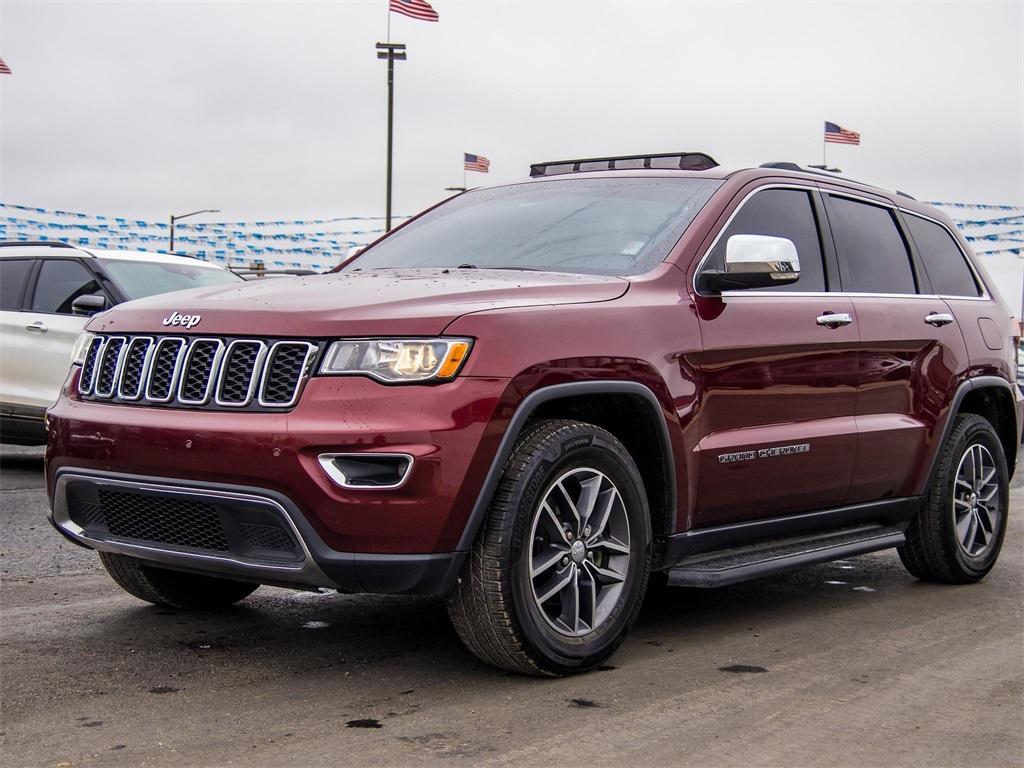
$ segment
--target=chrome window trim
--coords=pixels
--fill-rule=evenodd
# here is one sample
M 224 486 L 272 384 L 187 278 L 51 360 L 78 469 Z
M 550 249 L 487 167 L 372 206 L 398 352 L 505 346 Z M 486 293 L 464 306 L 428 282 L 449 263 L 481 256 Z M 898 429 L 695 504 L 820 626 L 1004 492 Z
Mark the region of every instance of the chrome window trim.
M 347 490 L 374 491 L 394 490 L 402 487 L 409 479 L 415 459 L 410 453 L 394 453 L 367 451 L 362 452 L 325 453 L 318 455 L 318 462 L 326 474 L 336 485 Z M 373 486 L 350 484 L 345 475 L 334 465 L 333 460 L 340 457 L 350 457 L 363 458 L 368 457 L 388 457 L 405 459 L 406 463 L 401 479 L 396 484 Z
M 263 368 L 270 347 L 260 339 L 235 339 L 228 344 L 224 351 L 214 390 L 214 403 L 219 406 L 229 408 L 239 408 L 247 406 L 252 402 L 253 398 L 262 380 Z M 221 383 L 230 362 L 231 350 L 237 344 L 254 344 L 258 344 L 260 348 L 254 361 L 252 374 L 244 401 L 236 402 L 223 401 L 220 396 Z
M 156 343 L 154 338 L 149 336 L 135 336 L 130 338 L 125 347 L 124 355 L 126 364 L 129 350 L 138 342 L 149 342 L 146 350 L 140 375 L 138 389 L 135 394 L 130 396 L 124 393 L 123 368 L 118 381 L 116 391 L 119 400 L 136 401 L 142 398 L 148 377 L 148 373 Z
M 214 387 L 219 377 L 219 364 L 224 352 L 225 346 L 221 339 L 210 337 L 198 337 L 191 340 L 188 344 L 188 351 L 182 364 L 176 392 L 176 398 L 178 402 L 187 405 L 204 405 L 210 401 Z M 216 344 L 204 393 L 201 399 L 186 399 L 183 395 L 183 391 L 191 361 L 197 346 L 200 342 L 211 342 Z
M 113 397 L 117 389 L 121 374 L 124 362 L 125 354 L 128 344 L 128 340 L 126 336 L 112 335 L 107 340 L 98 359 L 98 366 L 94 374 L 94 378 L 93 395 L 98 398 L 109 399 Z M 109 391 L 101 392 L 98 385 L 98 372 L 105 362 L 107 353 L 110 343 L 117 340 L 121 340 L 122 344 L 118 354 L 110 389 Z
M 72 538 L 96 550 L 118 553 L 164 563 L 195 566 L 215 565 L 219 571 L 226 567 L 239 575 L 265 576 L 271 579 L 293 575 L 302 577 L 301 583 L 330 587 L 334 584 L 317 565 L 306 541 L 286 508 L 274 499 L 261 495 L 202 488 L 102 477 L 70 470 L 61 473 L 56 482 L 53 509 L 53 523 Z M 119 540 L 96 539 L 89 537 L 83 529 L 71 520 L 68 508 L 66 486 L 72 479 L 139 491 L 153 491 L 206 501 L 215 498 L 244 501 L 271 507 L 283 520 L 299 545 L 304 558 L 302 562 L 289 564 L 247 560 L 232 556 L 211 555 L 129 543 Z
M 319 346 L 310 342 L 298 340 L 280 340 L 271 345 L 266 356 L 260 378 L 260 382 L 257 391 L 257 402 L 260 406 L 270 408 L 287 408 L 293 406 L 297 401 L 305 379 L 309 376 L 310 369 Z M 264 393 L 266 378 L 272 362 L 275 350 L 282 345 L 295 345 L 298 344 L 305 345 L 307 349 L 291 399 L 287 403 L 265 402 Z
M 108 337 L 102 336 L 97 336 L 93 343 L 99 342 L 99 346 L 96 352 L 96 358 L 93 365 L 92 375 L 87 387 L 82 386 L 82 379 L 80 375 L 77 389 L 80 395 L 89 395 L 92 393 L 96 378 L 96 374 L 98 367 L 100 361 L 107 342 Z M 87 353 L 86 361 L 89 359 Z
M 154 352 L 154 360 L 162 344 L 173 342 L 181 342 L 171 373 L 167 398 L 155 398 L 150 395 L 150 389 L 152 382 L 152 366 L 144 391 L 144 401 L 158 403 L 170 403 L 175 397 L 177 386 L 177 380 L 180 373 L 183 356 L 189 345 L 189 341 L 186 337 L 168 336 L 160 339 Z
M 734 219 L 751 198 L 759 192 L 772 189 L 786 189 L 807 192 L 821 192 L 818 187 L 805 183 L 789 182 L 758 186 L 743 197 L 723 225 L 699 260 L 691 281 L 691 285 L 694 295 L 709 298 L 720 297 L 732 292 L 724 292 L 716 294 L 703 294 L 697 289 L 696 282 L 705 264 Z M 802 294 L 794 292 L 754 292 L 760 295 L 773 295 L 780 293 L 791 296 Z M 825 268 L 824 261 L 824 253 L 821 253 L 822 267 Z M 748 291 L 737 291 L 737 293 L 751 293 Z
M 941 294 L 940 298 L 946 299 L 986 301 L 990 299 L 990 293 L 987 285 L 972 260 L 966 252 L 956 235 L 944 222 L 924 214 L 900 207 L 899 211 L 907 215 L 913 216 L 938 225 L 950 236 L 968 267 L 977 284 L 983 289 L 981 295 L 970 296 L 962 295 L 949 295 Z
M 794 182 L 759 186 L 745 195 L 702 255 L 694 272 L 691 285 L 694 295 L 704 298 L 733 298 L 743 296 L 751 297 L 755 296 L 776 298 L 789 297 L 904 298 L 920 298 L 936 300 L 950 299 L 955 300 L 986 301 L 991 300 L 991 294 L 986 283 L 972 261 L 965 252 L 957 237 L 944 222 L 924 214 L 912 211 L 890 201 L 867 197 L 851 192 L 833 190 Z M 979 284 L 983 287 L 983 296 L 953 296 L 933 294 L 873 293 L 838 291 L 811 291 L 807 292 L 791 291 L 759 291 L 737 290 L 726 291 L 716 294 L 704 294 L 697 290 L 696 280 L 708 259 L 732 221 L 749 199 L 759 192 L 768 189 L 792 189 L 844 197 L 915 216 L 938 224 L 950 234 Z

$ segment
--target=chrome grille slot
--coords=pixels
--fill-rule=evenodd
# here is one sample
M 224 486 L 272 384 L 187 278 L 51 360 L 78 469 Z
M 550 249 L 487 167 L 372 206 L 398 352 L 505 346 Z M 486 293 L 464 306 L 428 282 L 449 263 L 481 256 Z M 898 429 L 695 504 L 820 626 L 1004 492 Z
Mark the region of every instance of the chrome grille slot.
M 80 394 L 87 394 L 92 391 L 99 357 L 105 342 L 102 337 L 96 337 L 91 342 L 84 361 L 78 385 L 78 390 Z
M 99 360 L 95 374 L 96 378 L 94 393 L 97 397 L 106 398 L 112 397 L 116 389 L 117 382 L 121 369 L 126 341 L 125 337 L 109 337 L 106 342 L 99 356 Z
M 260 405 L 274 407 L 286 407 L 291 405 L 297 400 L 299 384 L 306 372 L 307 365 L 317 348 L 314 344 L 303 342 L 277 342 L 271 348 L 268 354 L 260 389 L 258 401 Z
M 292 407 L 321 347 L 318 343 L 304 341 L 234 338 L 127 335 L 123 336 L 97 336 L 87 352 L 79 379 L 78 392 L 85 399 L 128 405 L 162 406 L 172 408 L 225 409 L 257 411 L 280 410 Z
M 184 338 L 163 338 L 157 343 L 146 387 L 146 398 L 153 402 L 168 402 L 172 398 L 186 343 Z
M 224 357 L 217 386 L 215 400 L 218 405 L 233 407 L 245 406 L 252 401 L 254 391 L 259 382 L 258 374 L 268 348 L 262 341 L 246 340 L 235 340 L 228 345 Z
M 192 341 L 185 356 L 178 392 L 178 401 L 185 404 L 198 405 L 204 404 L 210 399 L 215 378 L 215 373 L 224 348 L 223 342 L 218 339 L 199 338 Z
M 123 367 L 117 389 L 118 397 L 125 400 L 136 400 L 141 397 L 144 380 L 151 360 L 154 343 L 153 339 L 149 337 L 135 337 L 129 341 L 125 350 Z

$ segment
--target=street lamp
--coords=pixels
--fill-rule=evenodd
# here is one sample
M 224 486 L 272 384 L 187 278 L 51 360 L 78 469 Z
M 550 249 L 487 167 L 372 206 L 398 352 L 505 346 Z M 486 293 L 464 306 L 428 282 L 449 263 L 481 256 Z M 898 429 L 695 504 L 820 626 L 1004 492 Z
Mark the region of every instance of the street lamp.
M 451 191 L 458 192 L 462 193 L 467 191 L 467 187 L 463 186 L 460 187 L 457 186 L 453 187 L 444 187 L 445 191 Z
M 174 248 L 175 222 L 179 220 L 203 213 L 216 213 L 221 211 L 218 209 L 204 209 L 181 215 L 170 215 L 170 231 L 169 252 L 173 254 Z

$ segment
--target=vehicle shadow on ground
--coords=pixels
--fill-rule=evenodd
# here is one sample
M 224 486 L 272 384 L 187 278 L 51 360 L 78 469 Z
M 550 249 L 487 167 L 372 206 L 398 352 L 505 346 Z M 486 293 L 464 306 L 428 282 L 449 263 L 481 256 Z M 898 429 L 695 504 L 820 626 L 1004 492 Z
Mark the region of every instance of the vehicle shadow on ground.
M 418 678 L 441 669 L 446 677 L 463 676 L 490 678 L 503 675 L 478 661 L 464 650 L 448 620 L 444 600 L 394 596 L 319 594 L 264 588 L 239 605 L 221 613 L 194 613 L 143 605 L 121 607 L 99 624 L 84 629 L 78 643 L 62 646 L 65 662 L 74 669 L 76 653 L 96 664 L 98 653 L 109 652 L 120 670 L 137 658 L 139 676 L 149 672 L 178 675 L 215 661 L 219 674 L 266 677 L 315 675 L 319 679 L 386 671 L 391 676 Z M 711 646 L 724 634 L 747 633 L 769 620 L 775 627 L 804 621 L 813 611 L 824 624 L 830 611 L 856 610 L 865 600 L 894 599 L 888 592 L 917 587 L 892 555 L 819 567 L 716 590 L 661 588 L 650 591 L 636 626 L 620 653 L 636 660 Z

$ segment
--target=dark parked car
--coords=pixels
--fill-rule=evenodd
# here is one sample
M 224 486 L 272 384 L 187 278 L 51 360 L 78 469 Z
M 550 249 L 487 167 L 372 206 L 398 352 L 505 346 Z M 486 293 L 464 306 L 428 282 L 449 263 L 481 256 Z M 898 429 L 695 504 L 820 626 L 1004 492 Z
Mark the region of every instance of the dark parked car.
M 264 584 L 346 591 L 445 595 L 458 634 L 474 654 L 497 667 L 529 674 L 562 674 L 593 668 L 614 653 L 637 614 L 652 571 L 676 586 L 714 587 L 806 565 L 894 547 L 913 576 L 947 584 L 979 581 L 995 565 L 1006 528 L 1009 484 L 1020 441 L 1022 400 L 1014 384 L 1018 328 L 947 217 L 907 196 L 782 164 L 728 171 L 700 153 L 541 163 L 524 182 L 463 193 L 401 226 L 329 274 L 159 296 L 111 310 L 92 322 L 59 402 L 51 410 L 47 472 L 55 526 L 69 539 L 97 550 L 114 581 L 142 600 L 188 609 L 228 606 Z

